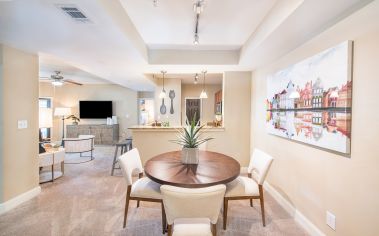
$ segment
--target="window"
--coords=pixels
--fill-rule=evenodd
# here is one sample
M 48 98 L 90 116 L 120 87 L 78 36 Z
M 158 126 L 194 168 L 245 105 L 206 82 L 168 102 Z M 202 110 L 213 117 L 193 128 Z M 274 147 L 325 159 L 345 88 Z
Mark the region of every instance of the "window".
M 52 103 L 51 98 L 39 98 L 39 108 L 52 108 Z M 51 128 L 40 128 L 40 134 L 42 139 L 50 139 L 51 137 Z
M 42 108 L 51 108 L 51 98 L 39 98 L 39 107 Z
M 154 99 L 150 98 L 140 98 L 139 101 L 139 124 L 142 125 L 150 124 L 154 122 L 154 115 L 155 117 L 154 110 Z

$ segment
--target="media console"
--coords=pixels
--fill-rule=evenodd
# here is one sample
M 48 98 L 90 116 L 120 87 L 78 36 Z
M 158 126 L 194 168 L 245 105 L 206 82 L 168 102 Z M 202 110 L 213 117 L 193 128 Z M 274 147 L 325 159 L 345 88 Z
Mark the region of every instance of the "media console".
M 95 136 L 94 140 L 94 143 L 98 145 L 112 145 L 118 142 L 119 140 L 119 125 L 117 124 L 112 125 L 98 124 L 85 124 L 81 125 L 68 125 L 66 126 L 67 132 L 67 138 L 75 138 L 79 136 L 80 135 L 93 135 Z

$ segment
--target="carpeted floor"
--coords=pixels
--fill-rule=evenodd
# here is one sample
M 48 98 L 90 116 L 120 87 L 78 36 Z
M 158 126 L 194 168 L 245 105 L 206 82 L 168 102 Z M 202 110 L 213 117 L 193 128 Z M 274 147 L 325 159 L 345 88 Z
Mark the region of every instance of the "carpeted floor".
M 122 224 L 126 189 L 126 185 L 119 169 L 115 171 L 116 176 L 110 176 L 110 170 L 114 151 L 114 147 L 96 147 L 94 161 L 78 164 L 65 165 L 65 175 L 53 183 L 42 184 L 42 193 L 37 197 L 0 216 L 0 235 L 22 236 L 69 235 L 115 235 L 146 236 L 161 235 L 161 210 L 159 204 L 142 202 L 140 208 L 136 209 L 136 203 L 132 201 L 129 210 L 127 226 L 124 230 Z M 305 231 L 276 203 L 267 192 L 265 196 L 266 216 L 267 227 L 262 226 L 259 201 L 254 201 L 254 208 L 249 207 L 249 201 L 233 201 L 229 203 L 228 222 L 228 227 L 226 231 L 222 230 L 222 219 L 220 215 L 218 226 L 218 235 L 244 236 L 249 235 L 307 235 Z M 71 155 L 66 158 L 67 162 L 86 158 L 78 155 Z

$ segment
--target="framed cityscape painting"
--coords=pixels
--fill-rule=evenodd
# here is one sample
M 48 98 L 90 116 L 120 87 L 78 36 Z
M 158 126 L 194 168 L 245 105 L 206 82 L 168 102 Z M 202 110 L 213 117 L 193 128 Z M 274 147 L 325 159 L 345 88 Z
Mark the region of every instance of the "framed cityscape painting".
M 352 81 L 352 41 L 346 41 L 334 47 L 333 47 L 269 76 L 267 80 L 267 97 L 266 104 L 267 108 L 266 127 L 268 133 L 276 135 L 336 152 L 348 155 L 350 154 L 351 132 Z

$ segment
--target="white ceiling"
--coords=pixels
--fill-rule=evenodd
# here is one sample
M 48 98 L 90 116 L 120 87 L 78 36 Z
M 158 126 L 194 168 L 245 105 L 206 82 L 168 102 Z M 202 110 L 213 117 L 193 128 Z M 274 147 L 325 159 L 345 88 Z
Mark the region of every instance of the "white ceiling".
M 200 45 L 196 46 L 192 45 L 194 25 L 193 0 L 159 0 L 158 7 L 154 8 L 151 0 L 13 0 L 11 1 L 0 1 L 0 43 L 41 55 L 41 75 L 57 69 L 68 75 L 74 74 L 78 77 L 85 77 L 99 81 L 109 81 L 136 90 L 154 90 L 155 84 L 145 75 L 165 70 L 172 74 L 195 73 L 207 68 L 210 74 L 239 70 L 251 70 L 281 57 L 371 1 L 365 0 L 206 0 L 206 5 L 200 20 Z M 78 23 L 72 20 L 54 4 L 74 3 L 90 19 L 92 23 Z
M 127 13 L 145 42 L 150 49 L 165 49 L 170 48 L 181 49 L 196 48 L 197 46 L 193 45 L 195 22 L 195 14 L 192 8 L 194 1 L 184 0 L 164 0 L 158 1 L 158 7 L 154 7 L 151 0 L 121 0 L 122 3 Z M 206 0 L 203 13 L 200 15 L 199 32 L 201 48 L 207 47 L 221 49 L 239 49 L 247 40 L 277 0 Z
M 43 81 L 50 82 L 49 79 L 52 74 L 55 74 L 55 71 L 60 71 L 62 76 L 67 79 L 83 84 L 109 84 L 110 82 L 97 76 L 82 70 L 78 68 L 73 66 L 68 62 L 63 61 L 53 56 L 41 53 L 40 52 L 39 57 L 40 68 L 39 70 L 40 82 L 45 82 Z
M 180 79 L 182 84 L 194 84 L 194 80 L 196 73 L 192 73 L 190 74 L 166 74 L 165 77 L 167 79 Z M 205 84 L 212 85 L 221 85 L 223 81 L 223 74 L 219 73 L 207 73 L 205 79 Z M 203 82 L 203 74 L 199 72 L 198 75 L 198 84 L 202 84 Z M 155 78 L 160 80 L 162 79 L 162 75 L 155 75 Z M 149 74 L 148 76 L 151 78 L 153 76 Z

